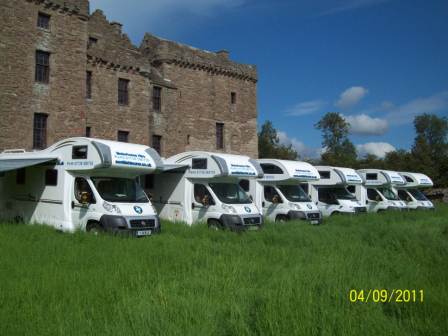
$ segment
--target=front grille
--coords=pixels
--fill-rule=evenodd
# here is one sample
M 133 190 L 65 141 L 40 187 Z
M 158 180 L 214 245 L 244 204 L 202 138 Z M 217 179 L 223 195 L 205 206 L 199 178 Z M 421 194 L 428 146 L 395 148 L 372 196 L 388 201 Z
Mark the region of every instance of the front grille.
M 153 219 L 133 219 L 135 220 L 130 220 L 131 229 L 132 228 L 154 228 L 155 226 L 155 220 Z
M 255 225 L 260 224 L 261 220 L 261 218 L 259 217 L 247 217 L 245 218 L 244 219 L 244 224 L 247 225 Z
M 310 219 L 320 219 L 320 213 L 307 213 L 307 218 Z
M 355 212 L 358 213 L 363 213 L 367 212 L 367 208 L 365 207 L 355 207 Z

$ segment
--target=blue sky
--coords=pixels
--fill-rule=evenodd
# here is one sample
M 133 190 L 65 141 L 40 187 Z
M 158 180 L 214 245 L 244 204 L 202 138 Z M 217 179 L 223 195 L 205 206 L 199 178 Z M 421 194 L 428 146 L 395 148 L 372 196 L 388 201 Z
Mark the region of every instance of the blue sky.
M 415 138 L 412 123 L 414 115 L 427 112 L 448 116 L 448 0 L 317 0 L 311 1 L 288 0 L 91 0 L 91 9 L 101 8 L 110 19 L 124 23 L 123 29 L 138 46 L 145 32 L 211 51 L 228 49 L 233 60 L 257 65 L 259 74 L 258 93 L 259 124 L 270 119 L 279 131 L 283 143 L 291 143 L 305 157 L 317 156 L 321 147 L 321 133 L 312 127 L 327 111 L 334 111 L 342 113 L 352 126 L 351 140 L 358 146 L 359 152 L 381 155 L 393 149 L 410 149 Z

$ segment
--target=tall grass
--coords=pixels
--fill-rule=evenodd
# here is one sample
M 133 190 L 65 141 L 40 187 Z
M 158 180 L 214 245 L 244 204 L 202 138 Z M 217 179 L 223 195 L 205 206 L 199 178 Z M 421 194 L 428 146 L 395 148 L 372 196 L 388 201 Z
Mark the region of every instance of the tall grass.
M 162 234 L 145 239 L 127 239 L 108 236 L 93 236 L 85 233 L 63 234 L 44 227 L 6 224 L 0 226 L 0 335 L 304 335 L 448 335 L 448 206 L 440 206 L 436 212 L 389 213 L 351 217 L 337 217 L 329 219 L 322 226 L 311 226 L 305 223 L 268 224 L 262 231 L 240 234 L 210 231 L 203 225 L 188 227 L 178 224 L 164 223 Z M 350 303 L 348 295 L 350 289 L 424 289 L 424 303 Z

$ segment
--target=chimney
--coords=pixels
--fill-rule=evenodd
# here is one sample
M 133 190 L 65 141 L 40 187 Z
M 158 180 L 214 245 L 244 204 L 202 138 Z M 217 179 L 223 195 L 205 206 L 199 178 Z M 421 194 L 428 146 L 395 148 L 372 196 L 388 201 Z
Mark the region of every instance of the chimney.
M 224 59 L 229 59 L 229 51 L 225 50 L 219 50 L 221 51 L 217 51 L 216 54 L 220 57 Z
M 122 24 L 118 22 L 115 21 L 110 23 L 111 26 L 114 27 L 115 31 L 120 34 L 122 33 Z

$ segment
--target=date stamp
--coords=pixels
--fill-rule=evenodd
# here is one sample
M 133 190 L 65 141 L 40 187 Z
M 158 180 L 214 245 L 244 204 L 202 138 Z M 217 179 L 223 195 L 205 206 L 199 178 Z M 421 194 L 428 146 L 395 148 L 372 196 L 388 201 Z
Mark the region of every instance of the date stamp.
M 424 289 L 357 289 L 351 289 L 349 292 L 349 301 L 352 303 L 391 303 L 389 302 L 398 303 L 424 303 Z

